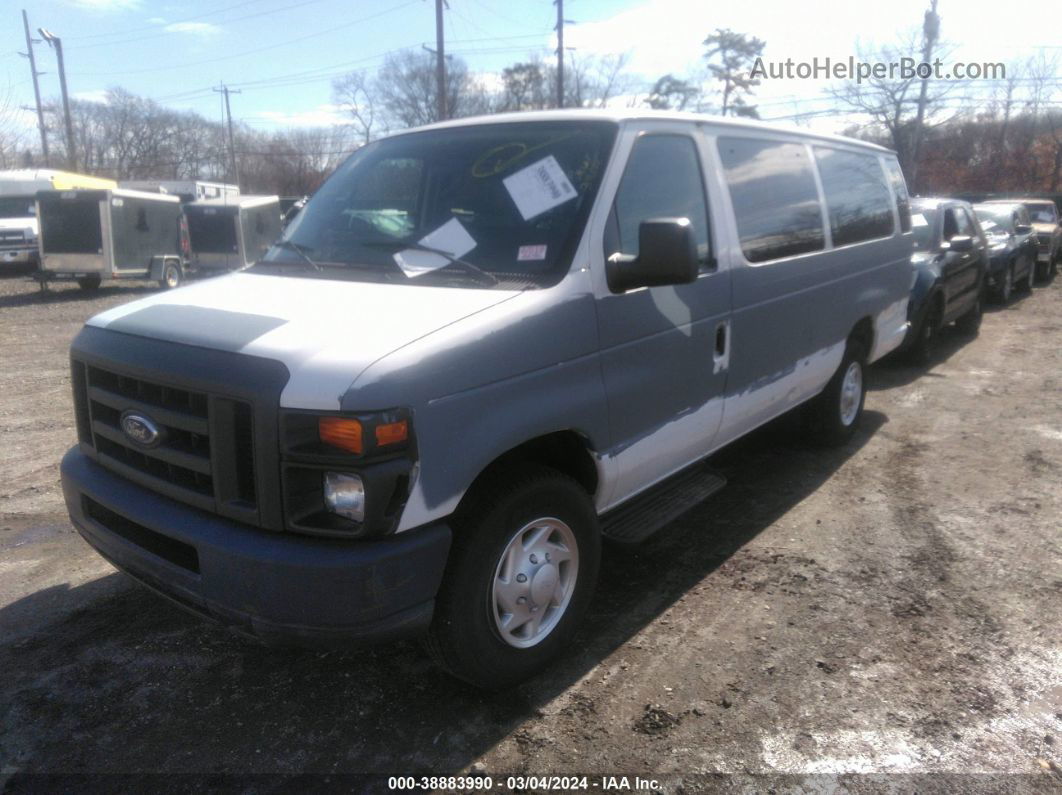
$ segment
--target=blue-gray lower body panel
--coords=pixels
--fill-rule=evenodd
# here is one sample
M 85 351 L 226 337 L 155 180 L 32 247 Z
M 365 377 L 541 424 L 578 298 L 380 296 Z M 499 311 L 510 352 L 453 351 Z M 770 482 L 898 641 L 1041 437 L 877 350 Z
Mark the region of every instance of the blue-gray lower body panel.
M 315 646 L 342 646 L 414 636 L 423 632 L 430 622 L 451 539 L 451 530 L 441 523 L 376 540 L 348 542 L 299 536 L 251 527 L 192 508 L 122 479 L 74 448 L 65 455 L 61 467 L 64 496 L 75 529 L 106 559 L 147 586 L 188 609 L 269 643 Z

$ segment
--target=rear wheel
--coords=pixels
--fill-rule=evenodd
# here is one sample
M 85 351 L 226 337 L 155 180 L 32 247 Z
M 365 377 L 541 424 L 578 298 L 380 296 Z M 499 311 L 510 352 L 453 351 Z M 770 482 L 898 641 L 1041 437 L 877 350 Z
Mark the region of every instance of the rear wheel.
M 92 291 L 98 289 L 101 285 L 101 278 L 98 274 L 92 276 L 88 276 L 77 279 L 77 282 L 80 289 L 86 291 Z
M 979 332 L 983 314 L 983 307 L 980 293 L 975 300 L 973 307 L 963 315 L 956 320 L 956 327 L 960 333 L 969 336 L 976 336 Z
M 179 262 L 173 260 L 169 260 L 164 264 L 162 277 L 160 280 L 160 286 L 165 289 L 173 289 L 179 286 L 183 281 L 184 275 L 183 270 Z
M 863 343 L 858 340 L 849 340 L 840 366 L 822 393 L 808 404 L 805 416 L 806 429 L 812 442 L 824 446 L 836 446 L 848 443 L 858 426 L 864 407 L 866 391 L 865 371 L 866 363 L 866 353 Z
M 596 515 L 588 495 L 574 480 L 554 470 L 536 465 L 501 472 L 482 485 L 455 517 L 453 545 L 426 646 L 434 660 L 453 675 L 481 688 L 497 689 L 517 684 L 543 669 L 567 647 L 584 613 L 596 583 L 601 543 Z

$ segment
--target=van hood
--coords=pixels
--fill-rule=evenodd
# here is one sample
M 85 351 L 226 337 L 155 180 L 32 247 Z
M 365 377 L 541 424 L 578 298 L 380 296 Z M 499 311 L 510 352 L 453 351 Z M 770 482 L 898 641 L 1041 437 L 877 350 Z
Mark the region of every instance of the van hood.
M 337 411 L 342 395 L 365 369 L 386 355 L 444 327 L 520 295 L 520 291 L 385 284 L 242 273 L 206 280 L 111 309 L 90 319 L 87 325 L 152 338 L 280 360 L 291 374 L 280 400 L 283 407 Z

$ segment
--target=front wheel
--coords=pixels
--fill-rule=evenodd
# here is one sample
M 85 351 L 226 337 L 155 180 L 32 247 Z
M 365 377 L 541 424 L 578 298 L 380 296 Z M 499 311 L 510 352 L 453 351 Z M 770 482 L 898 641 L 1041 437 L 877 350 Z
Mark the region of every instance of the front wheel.
M 434 660 L 453 675 L 481 688 L 498 689 L 514 685 L 532 676 L 553 661 L 569 643 L 587 607 L 597 580 L 601 543 L 595 512 L 588 495 L 573 479 L 547 467 L 527 466 L 500 473 L 481 485 L 455 516 L 453 545 L 426 645 Z
M 980 293 L 976 298 L 974 304 L 970 310 L 956 320 L 956 327 L 961 334 L 972 337 L 978 334 L 982 320 L 983 312 L 982 299 Z
M 84 291 L 94 291 L 100 288 L 101 284 L 101 277 L 98 275 L 92 275 L 90 276 L 82 277 L 77 279 L 77 283 L 80 289 Z
M 857 340 L 849 340 L 841 364 L 821 394 L 808 404 L 805 417 L 806 427 L 811 442 L 823 446 L 838 446 L 847 443 L 853 436 L 863 412 L 866 393 L 866 381 L 865 377 L 866 355 L 863 344 Z
M 1005 306 L 1010 300 L 1014 284 L 1014 263 L 1012 262 L 1006 267 L 1002 276 L 1002 280 L 996 291 L 995 297 L 998 303 Z
M 1021 286 L 1023 292 L 1027 294 L 1032 292 L 1034 288 L 1035 278 L 1035 261 L 1031 262 L 1027 262 L 1027 272 Z

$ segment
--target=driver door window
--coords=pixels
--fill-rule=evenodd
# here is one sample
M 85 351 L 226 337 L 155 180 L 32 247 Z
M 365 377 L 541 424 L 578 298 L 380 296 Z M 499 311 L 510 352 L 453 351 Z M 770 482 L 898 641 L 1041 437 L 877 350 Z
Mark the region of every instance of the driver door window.
M 707 208 L 699 158 L 694 141 L 687 136 L 674 134 L 645 134 L 635 142 L 614 201 L 604 240 L 606 257 L 618 253 L 637 257 L 639 228 L 642 221 L 655 218 L 674 217 L 688 217 L 692 227 L 702 270 L 710 270 L 710 243 Z

